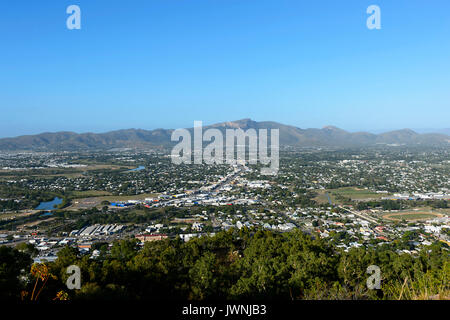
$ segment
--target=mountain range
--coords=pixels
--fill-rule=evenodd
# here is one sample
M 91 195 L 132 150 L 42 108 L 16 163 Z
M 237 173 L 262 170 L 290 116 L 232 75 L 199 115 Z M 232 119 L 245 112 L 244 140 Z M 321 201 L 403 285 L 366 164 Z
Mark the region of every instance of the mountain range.
M 280 145 L 285 146 L 308 147 L 355 147 L 380 145 L 411 145 L 434 146 L 450 146 L 450 136 L 443 133 L 428 133 L 420 134 L 410 129 L 405 129 L 376 134 L 365 132 L 349 132 L 333 126 L 327 126 L 321 129 L 310 128 L 305 129 L 270 121 L 257 122 L 250 119 L 241 120 L 219 123 L 203 127 L 203 131 L 209 128 L 216 128 L 220 130 L 240 128 L 244 130 L 251 129 L 279 129 L 280 137 Z M 91 150 L 119 148 L 143 148 L 167 146 L 174 144 L 171 140 L 172 129 L 157 129 L 153 130 L 133 129 L 128 129 L 99 133 L 85 133 L 63 132 L 45 133 L 0 139 L 0 151 L 64 151 Z

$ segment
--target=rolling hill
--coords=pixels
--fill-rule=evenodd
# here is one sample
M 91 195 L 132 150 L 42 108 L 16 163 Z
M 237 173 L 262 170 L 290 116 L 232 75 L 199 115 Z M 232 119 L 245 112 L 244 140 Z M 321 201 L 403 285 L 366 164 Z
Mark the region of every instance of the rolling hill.
M 280 129 L 280 145 L 304 147 L 349 147 L 383 145 L 412 145 L 435 146 L 450 146 L 450 136 L 440 133 L 434 133 L 420 134 L 408 129 L 399 130 L 378 134 L 363 132 L 349 132 L 333 126 L 327 126 L 321 129 L 310 128 L 304 129 L 269 121 L 257 122 L 250 119 L 219 123 L 204 127 L 203 129 L 214 128 L 221 130 L 240 128 L 244 130 L 251 129 Z M 63 151 L 90 150 L 120 148 L 142 148 L 166 146 L 173 144 L 170 139 L 173 129 L 157 129 L 153 130 L 133 129 L 127 129 L 101 133 L 90 133 L 58 132 L 52 133 L 48 132 L 35 135 L 26 135 L 17 137 L 0 139 L 0 151 L 7 151 L 31 150 L 36 151 Z M 192 132 L 192 128 L 188 129 Z

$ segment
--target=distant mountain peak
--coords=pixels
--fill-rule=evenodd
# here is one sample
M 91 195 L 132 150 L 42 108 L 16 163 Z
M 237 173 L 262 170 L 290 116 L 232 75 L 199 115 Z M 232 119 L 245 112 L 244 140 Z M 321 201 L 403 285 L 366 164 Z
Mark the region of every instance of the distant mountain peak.
M 417 135 L 418 133 L 413 130 L 408 128 L 406 128 L 399 130 L 399 131 L 413 135 Z
M 249 118 L 246 118 L 244 119 L 239 120 L 224 122 L 212 125 L 209 127 L 220 127 L 239 128 L 245 129 L 248 128 L 252 128 L 257 123 Z
M 329 125 L 325 126 L 321 129 L 333 131 L 346 132 L 346 131 L 335 126 Z

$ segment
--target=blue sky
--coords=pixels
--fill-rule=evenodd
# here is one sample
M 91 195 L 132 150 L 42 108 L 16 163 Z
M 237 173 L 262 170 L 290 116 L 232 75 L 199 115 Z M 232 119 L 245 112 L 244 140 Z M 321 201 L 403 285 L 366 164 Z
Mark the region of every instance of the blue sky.
M 257 0 L 134 0 L 128 1 L 78 0 L 6 0 L 0 2 L 0 104 L 2 119 L 0 130 L 1 137 L 52 131 L 98 132 L 126 128 L 140 129 L 191 127 L 194 120 L 202 120 L 205 124 L 247 118 L 276 121 L 304 128 L 333 125 L 352 131 L 360 130 L 375 131 L 405 128 L 450 128 L 450 2 L 446 0 L 375 0 L 315 1 Z M 67 30 L 66 25 L 66 8 L 73 3 L 81 7 L 81 30 Z M 381 7 L 381 30 L 370 30 L 366 27 L 367 7 L 373 3 Z

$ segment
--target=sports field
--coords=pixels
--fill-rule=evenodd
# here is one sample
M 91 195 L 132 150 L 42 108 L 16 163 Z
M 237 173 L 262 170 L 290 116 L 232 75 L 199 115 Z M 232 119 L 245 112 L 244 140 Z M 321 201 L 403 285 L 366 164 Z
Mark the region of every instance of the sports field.
M 383 215 L 383 218 L 389 220 L 395 221 L 399 221 L 403 220 L 410 221 L 427 220 L 435 218 L 442 217 L 443 215 L 439 213 L 428 211 L 403 211 L 405 212 L 388 213 Z

